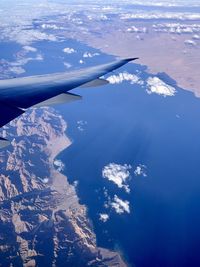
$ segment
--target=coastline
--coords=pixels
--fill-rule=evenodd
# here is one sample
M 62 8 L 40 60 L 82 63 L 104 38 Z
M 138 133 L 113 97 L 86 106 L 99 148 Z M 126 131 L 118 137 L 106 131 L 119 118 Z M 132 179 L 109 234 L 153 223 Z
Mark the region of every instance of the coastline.
M 63 134 L 48 143 L 47 148 L 49 152 L 50 174 L 50 189 L 58 193 L 60 201 L 58 201 L 56 206 L 53 211 L 52 218 L 53 221 L 56 221 L 56 213 L 63 211 L 66 215 L 66 220 L 69 220 L 72 226 L 74 231 L 82 240 L 84 245 L 88 250 L 90 255 L 91 253 L 97 259 L 90 261 L 97 266 L 98 262 L 105 262 L 106 266 L 110 266 L 127 267 L 128 265 L 122 258 L 120 251 L 109 250 L 109 249 L 98 247 L 95 233 L 94 232 L 91 220 L 88 218 L 87 211 L 87 206 L 80 204 L 79 199 L 75 187 L 68 182 L 67 176 L 56 170 L 53 163 L 55 159 L 62 151 L 66 149 L 72 144 L 71 140 L 67 137 L 66 132 L 67 127 L 66 125 Z M 82 226 L 81 221 L 84 221 Z

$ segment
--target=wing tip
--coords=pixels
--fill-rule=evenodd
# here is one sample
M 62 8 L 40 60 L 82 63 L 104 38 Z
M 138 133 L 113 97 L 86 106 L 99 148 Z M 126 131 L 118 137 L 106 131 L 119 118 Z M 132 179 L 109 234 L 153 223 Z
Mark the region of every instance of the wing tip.
M 139 57 L 134 57 L 132 58 L 124 58 L 123 60 L 127 62 L 129 62 L 139 59 Z

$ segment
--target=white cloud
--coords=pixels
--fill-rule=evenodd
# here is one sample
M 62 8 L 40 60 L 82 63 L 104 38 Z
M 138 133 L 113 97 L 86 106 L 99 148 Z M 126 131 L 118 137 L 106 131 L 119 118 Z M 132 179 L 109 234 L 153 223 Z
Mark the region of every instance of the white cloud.
M 147 167 L 145 165 L 141 164 L 139 164 L 136 168 L 134 172 L 135 176 L 140 176 L 147 177 L 146 171 Z
M 134 26 L 132 26 L 127 29 L 127 32 L 144 33 L 147 33 L 147 28 L 145 27 L 137 27 L 133 25 Z
M 31 60 L 43 61 L 44 59 L 42 55 L 41 54 L 37 54 L 36 58 L 32 58 Z
M 58 171 L 63 171 L 65 167 L 64 163 L 60 160 L 54 160 L 54 163 L 53 161 L 55 168 L 56 166 Z
M 50 29 L 54 30 L 65 29 L 62 27 L 58 27 L 57 25 L 53 24 L 43 24 L 40 26 L 44 29 Z
M 105 222 L 109 219 L 109 215 L 104 213 L 100 213 L 99 215 L 99 219 L 100 221 Z
M 173 19 L 180 20 L 199 20 L 200 18 L 200 14 L 198 13 L 192 13 L 174 12 L 163 12 L 153 11 L 153 10 L 150 12 L 147 11 L 145 12 L 138 10 L 136 12 L 132 13 L 125 13 L 120 15 L 120 17 L 122 20 L 139 19 L 149 20 L 152 19 L 166 19 L 175 20 Z
M 100 55 L 99 53 L 94 53 L 86 52 L 83 54 L 83 58 L 90 58 Z
M 120 188 L 124 188 L 127 193 L 131 192 L 130 191 L 129 185 L 127 184 L 127 180 L 130 179 L 130 174 L 129 170 L 132 168 L 131 166 L 126 164 L 122 165 L 114 163 L 110 163 L 103 168 L 102 173 L 103 178 L 105 178 L 114 183 Z
M 25 46 L 22 48 L 28 52 L 37 52 L 37 49 L 31 46 Z
M 33 21 L 36 19 L 55 14 L 62 13 L 63 6 L 61 10 L 61 5 L 51 3 L 51 4 L 47 3 L 39 4 L 33 1 L 0 1 L 0 28 L 1 32 L 0 39 L 9 40 L 15 41 L 21 44 L 26 45 L 30 44 L 34 41 L 41 40 L 56 40 L 56 37 L 53 35 L 46 34 L 32 27 Z M 28 9 L 31 12 L 27 12 Z
M 18 74 L 22 74 L 26 72 L 23 68 L 19 66 L 20 67 L 16 66 L 12 66 L 14 67 L 10 67 L 9 70 L 10 71 L 14 73 L 20 75 Z
M 43 57 L 41 54 L 37 54 L 36 57 L 29 57 L 27 58 L 23 57 L 19 57 L 16 61 L 12 62 L 9 62 L 10 67 L 10 71 L 13 71 L 19 74 L 25 72 L 25 71 L 22 72 L 23 69 L 22 68 L 20 69 L 20 67 L 27 64 L 28 62 L 33 61 L 43 61 L 44 58 Z M 19 68 L 15 68 L 18 67 L 19 67 Z
M 176 92 L 175 88 L 167 84 L 161 80 L 157 77 L 149 77 L 147 80 L 147 84 L 148 88 L 146 90 L 148 94 L 156 93 L 157 94 L 165 96 L 174 96 Z
M 101 14 L 100 19 L 106 21 L 104 20 L 108 20 L 108 17 L 105 15 Z
M 79 131 L 84 131 L 85 129 L 86 124 L 87 126 L 87 121 L 82 120 L 78 120 L 80 121 L 77 121 L 77 127 Z
M 198 40 L 200 39 L 200 35 L 195 34 L 195 35 L 192 36 L 193 39 Z
M 76 180 L 73 182 L 73 185 L 76 189 L 78 186 L 79 182 L 80 181 Z
M 103 193 L 106 198 L 108 198 L 109 197 L 108 192 L 108 188 L 107 190 L 104 186 L 103 191 Z
M 199 6 L 199 4 L 198 0 L 194 0 L 190 1 L 186 0 L 182 0 L 168 1 L 161 0 L 161 1 L 154 0 L 148 1 L 146 0 L 145 2 L 145 6 L 150 6 L 155 7 L 153 6 L 166 7 L 188 7 L 194 6 L 192 7 Z M 134 3 L 134 4 L 139 6 L 142 5 L 143 7 L 144 3 L 144 0 L 135 0 Z
M 76 53 L 76 50 L 73 48 L 67 47 L 63 49 L 63 52 L 69 54 Z
M 183 42 L 187 45 L 196 46 L 198 44 L 193 40 L 188 40 L 190 39 L 186 40 Z
M 47 184 L 49 181 L 49 179 L 48 178 L 44 178 L 43 180 L 42 178 L 43 183 Z
M 66 62 L 63 63 L 66 68 L 68 69 L 72 67 L 72 65 L 70 63 Z
M 49 178 L 45 177 L 46 178 L 37 177 L 42 183 L 47 184 L 49 182 Z
M 108 79 L 109 83 L 114 84 L 119 84 L 125 81 L 129 81 L 131 84 L 135 84 L 136 83 L 142 85 L 143 83 L 138 76 L 134 74 L 130 74 L 130 73 L 123 71 L 125 72 L 120 73 L 117 75 L 112 75 L 107 78 L 107 81 Z
M 47 34 L 43 32 L 36 30 L 31 29 L 33 30 L 22 31 L 18 29 L 12 30 L 14 31 L 10 32 L 9 39 L 10 39 L 17 42 L 18 43 L 26 46 L 32 43 L 32 42 L 39 41 L 57 41 L 57 39 L 54 35 L 50 34 Z
M 116 195 L 114 196 L 114 200 L 115 201 L 111 202 L 111 206 L 115 211 L 116 213 L 121 214 L 127 212 L 125 213 L 130 213 L 130 208 L 129 204 L 130 205 L 129 201 L 125 200 L 125 201 L 121 199 Z
M 82 60 L 79 61 L 80 64 L 84 64 L 85 62 Z
M 154 31 L 159 32 L 169 32 L 171 34 L 185 34 L 192 33 L 196 34 L 196 33 L 200 32 L 200 26 L 199 24 L 195 24 L 177 23 L 160 23 L 156 24 L 153 24 L 153 27 Z

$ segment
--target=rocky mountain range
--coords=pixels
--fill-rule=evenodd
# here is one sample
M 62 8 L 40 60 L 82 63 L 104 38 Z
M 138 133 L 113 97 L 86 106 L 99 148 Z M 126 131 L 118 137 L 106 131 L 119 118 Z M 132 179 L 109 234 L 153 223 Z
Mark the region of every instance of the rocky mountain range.
M 96 266 L 100 267 L 107 266 L 126 266 L 119 253 L 97 247 L 96 237 L 91 223 L 87 216 L 87 210 L 85 206 L 80 204 L 77 194 L 75 186 L 69 184 L 67 177 L 54 168 L 54 163 L 55 157 L 64 149 L 66 149 L 71 143 L 66 134 L 67 125 L 63 118 L 53 108 L 42 108 L 38 109 L 31 109 L 20 117 L 1 129 L 1 136 L 11 140 L 11 145 L 6 149 L 0 151 L 0 262 L 0 266 L 5 267 L 10 266 L 23 266 L 27 267 L 42 266 L 50 266 L 54 267 L 67 266 L 73 267 Z

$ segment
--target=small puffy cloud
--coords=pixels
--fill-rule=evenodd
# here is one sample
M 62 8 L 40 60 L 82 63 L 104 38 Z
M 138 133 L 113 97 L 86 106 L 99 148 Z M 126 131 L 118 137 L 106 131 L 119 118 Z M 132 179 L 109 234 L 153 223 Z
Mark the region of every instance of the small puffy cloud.
M 65 29 L 62 27 L 58 27 L 57 25 L 53 24 L 43 24 L 42 23 L 41 28 L 45 29 L 49 29 L 54 30 Z
M 136 35 L 135 38 L 138 40 L 143 40 L 143 39 L 140 35 Z
M 107 78 L 107 81 L 108 79 L 109 83 L 114 84 L 119 84 L 125 81 L 129 81 L 131 84 L 135 84 L 135 83 L 139 84 L 143 84 L 143 80 L 142 82 L 137 75 L 128 73 L 129 72 L 123 72 L 116 75 L 112 75 Z
M 64 163 L 60 160 L 54 160 L 54 162 L 53 162 L 55 167 L 56 167 L 58 171 L 63 171 L 65 167 Z
M 76 53 L 76 50 L 73 48 L 67 47 L 63 49 L 63 52 L 69 54 Z
M 125 200 L 125 201 L 121 199 L 116 195 L 114 197 L 114 201 L 110 204 L 113 209 L 114 209 L 116 213 L 121 214 L 127 212 L 125 213 L 130 213 L 130 208 L 129 204 L 130 205 L 129 201 Z
M 106 199 L 107 198 L 109 197 L 108 191 L 104 186 L 103 191 L 103 193 Z
M 9 70 L 10 71 L 18 75 L 21 74 L 25 73 L 25 71 L 22 67 L 18 66 L 12 66 L 14 67 L 10 67 Z
M 200 39 L 200 35 L 196 34 L 191 37 L 195 40 L 199 40 Z
M 12 31 L 10 35 L 10 39 L 16 41 L 16 42 L 25 46 L 28 46 L 32 43 L 38 41 L 57 41 L 57 37 L 52 34 L 48 34 L 43 32 L 41 32 L 37 30 L 22 31 L 18 30 L 20 31 L 15 30 L 17 31 Z
M 193 40 L 188 40 L 190 39 L 186 40 L 183 42 L 187 45 L 196 46 L 198 44 Z
M 76 180 L 73 182 L 73 185 L 76 189 L 78 186 L 79 182 L 80 181 Z
M 72 65 L 70 63 L 66 62 L 63 63 L 66 68 L 68 69 L 72 67 Z
M 102 173 L 103 178 L 105 178 L 114 183 L 119 187 L 117 188 L 124 188 L 127 193 L 131 192 L 130 191 L 130 189 L 127 183 L 127 180 L 130 179 L 130 171 L 128 171 L 132 168 L 131 166 L 126 164 L 122 165 L 114 163 L 111 163 L 109 164 L 103 168 Z
M 80 64 L 84 64 L 85 63 L 82 59 L 80 60 L 79 61 Z
M 176 92 L 175 88 L 167 84 L 161 80 L 157 77 L 149 77 L 147 80 L 147 86 L 148 88 L 146 90 L 148 94 L 156 93 L 157 94 L 162 95 L 166 97 L 167 96 L 174 96 Z
M 44 58 L 41 54 L 37 54 L 36 58 L 32 58 L 32 60 L 43 61 L 44 59 Z
M 99 219 L 100 221 L 105 222 L 109 219 L 109 215 L 104 213 L 100 213 L 99 215 Z
M 136 168 L 134 172 L 135 176 L 140 176 L 147 177 L 146 171 L 147 167 L 145 165 L 141 164 L 139 164 Z
M 14 62 L 10 62 L 9 65 L 12 67 L 10 68 L 15 67 L 19 66 L 17 67 L 19 67 L 27 64 L 28 62 L 33 61 L 43 61 L 44 59 L 42 55 L 41 54 L 37 54 L 36 57 L 20 57 L 15 61 Z
M 42 182 L 46 184 L 50 181 L 49 180 L 48 178 L 45 178 L 41 181 L 44 181 Z
M 127 31 L 128 32 L 143 33 L 147 33 L 147 28 L 145 27 L 140 27 L 132 26 L 128 28 Z
M 31 46 L 25 46 L 22 48 L 28 52 L 37 52 L 37 49 Z
M 86 52 L 83 54 L 83 58 L 90 58 L 100 55 L 99 53 L 94 53 Z
M 45 177 L 46 178 L 37 177 L 42 183 L 47 184 L 49 182 L 49 178 Z
M 80 121 L 77 121 L 77 127 L 79 131 L 84 131 L 85 129 L 86 124 L 87 126 L 87 121 L 82 120 L 78 120 Z

